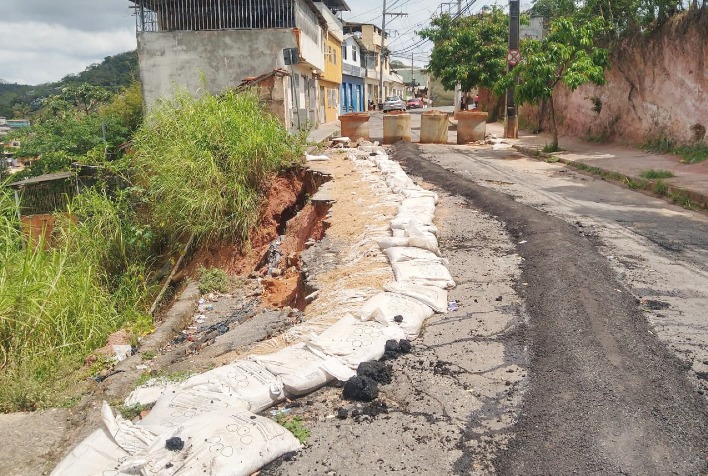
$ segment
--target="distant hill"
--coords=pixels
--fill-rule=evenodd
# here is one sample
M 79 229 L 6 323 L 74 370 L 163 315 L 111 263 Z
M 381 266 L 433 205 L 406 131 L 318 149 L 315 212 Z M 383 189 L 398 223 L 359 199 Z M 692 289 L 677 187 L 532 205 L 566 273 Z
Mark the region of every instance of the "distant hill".
M 90 65 L 82 72 L 68 75 L 57 82 L 41 84 L 36 86 L 13 84 L 0 80 L 0 116 L 13 117 L 15 110 L 24 115 L 30 114 L 42 106 L 43 99 L 53 94 L 57 94 L 63 87 L 70 84 L 85 83 L 105 87 L 114 91 L 126 86 L 139 77 L 138 70 L 137 51 L 131 51 L 104 58 L 103 62 Z

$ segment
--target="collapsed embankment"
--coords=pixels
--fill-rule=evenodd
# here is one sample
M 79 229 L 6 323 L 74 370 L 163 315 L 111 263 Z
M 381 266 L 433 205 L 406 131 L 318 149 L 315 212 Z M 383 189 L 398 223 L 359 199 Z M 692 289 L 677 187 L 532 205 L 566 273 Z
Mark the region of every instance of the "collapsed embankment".
M 642 143 L 665 138 L 680 142 L 708 141 L 706 110 L 708 102 L 708 45 L 704 40 L 708 27 L 708 9 L 704 8 L 673 17 L 661 27 L 649 34 L 638 33 L 625 38 L 611 53 L 611 66 L 606 72 L 607 84 L 603 86 L 583 85 L 572 93 L 562 84 L 553 91 L 560 133 L 602 140 L 613 140 L 631 143 Z M 523 106 L 521 110 L 521 122 L 534 127 L 538 124 L 539 106 Z

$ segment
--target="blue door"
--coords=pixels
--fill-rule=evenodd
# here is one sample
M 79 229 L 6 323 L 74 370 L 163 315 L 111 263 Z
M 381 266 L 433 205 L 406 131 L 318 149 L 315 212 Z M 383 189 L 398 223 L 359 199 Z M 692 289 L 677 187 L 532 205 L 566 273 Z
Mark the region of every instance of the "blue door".
M 343 83 L 340 86 L 340 113 L 344 114 L 345 113 L 347 112 L 346 107 L 347 102 L 346 97 L 346 85 L 347 84 Z

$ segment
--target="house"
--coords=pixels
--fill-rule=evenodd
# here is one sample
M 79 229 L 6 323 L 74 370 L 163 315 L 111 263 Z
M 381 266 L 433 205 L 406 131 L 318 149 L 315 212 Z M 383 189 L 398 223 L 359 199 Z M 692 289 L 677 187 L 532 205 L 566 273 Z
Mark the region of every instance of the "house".
M 365 85 L 364 80 L 367 70 L 362 65 L 365 56 L 368 52 L 359 38 L 352 34 L 344 35 L 344 40 L 342 43 L 342 82 L 340 90 L 341 102 L 340 113 L 366 111 L 368 100 L 374 100 L 369 96 L 365 96 Z
M 397 95 L 402 97 L 405 89 L 402 78 L 396 73 L 391 71 L 389 57 L 385 49 L 387 38 L 384 47 L 382 56 L 382 33 L 380 28 L 372 24 L 345 22 L 343 28 L 345 35 L 354 35 L 359 39 L 361 44 L 366 51 L 362 59 L 363 64 L 366 70 L 366 75 L 364 79 L 366 100 L 382 101 L 384 97 Z M 383 67 L 383 90 L 379 92 L 380 73 Z
M 340 86 L 342 82 L 343 63 L 343 59 L 340 55 L 342 48 L 343 33 L 339 19 L 333 13 L 327 5 L 321 2 L 315 2 L 315 5 L 327 22 L 326 39 L 324 43 L 324 52 L 325 64 L 323 73 L 319 79 L 320 105 L 320 122 L 331 122 L 336 120 L 339 112 L 340 96 Z M 343 5 L 348 11 L 348 6 Z
M 417 97 L 425 97 L 427 96 L 430 84 L 430 77 L 426 69 L 412 67 L 414 68 L 400 68 L 396 71 L 402 78 L 406 88 L 408 98 Z
M 135 7 L 139 65 L 145 106 L 149 109 L 161 98 L 170 95 L 176 85 L 196 94 L 205 90 L 215 94 L 279 70 L 287 74 L 275 73 L 264 84 L 277 80 L 270 91 L 279 104 L 271 105 L 271 110 L 290 129 L 316 126 L 322 118 L 318 85 L 326 66 L 324 51 L 328 44 L 336 44 L 336 34 L 329 35 L 327 18 L 312 0 L 269 0 L 261 2 L 245 2 L 234 0 L 130 0 Z M 343 0 L 324 0 L 323 4 L 330 10 L 337 11 L 349 8 Z

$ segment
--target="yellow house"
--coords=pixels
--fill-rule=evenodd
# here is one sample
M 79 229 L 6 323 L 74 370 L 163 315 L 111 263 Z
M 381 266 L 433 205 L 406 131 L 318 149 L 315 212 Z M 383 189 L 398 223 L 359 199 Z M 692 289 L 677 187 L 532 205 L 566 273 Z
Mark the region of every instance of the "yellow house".
M 325 62 L 324 70 L 319 80 L 320 103 L 320 120 L 323 122 L 331 122 L 336 120 L 338 116 L 339 106 L 340 101 L 339 94 L 340 87 L 342 80 L 342 60 L 341 56 L 343 36 L 342 29 L 337 19 L 327 7 L 321 2 L 314 3 L 316 4 L 327 21 L 327 31 L 323 43 L 323 51 Z

